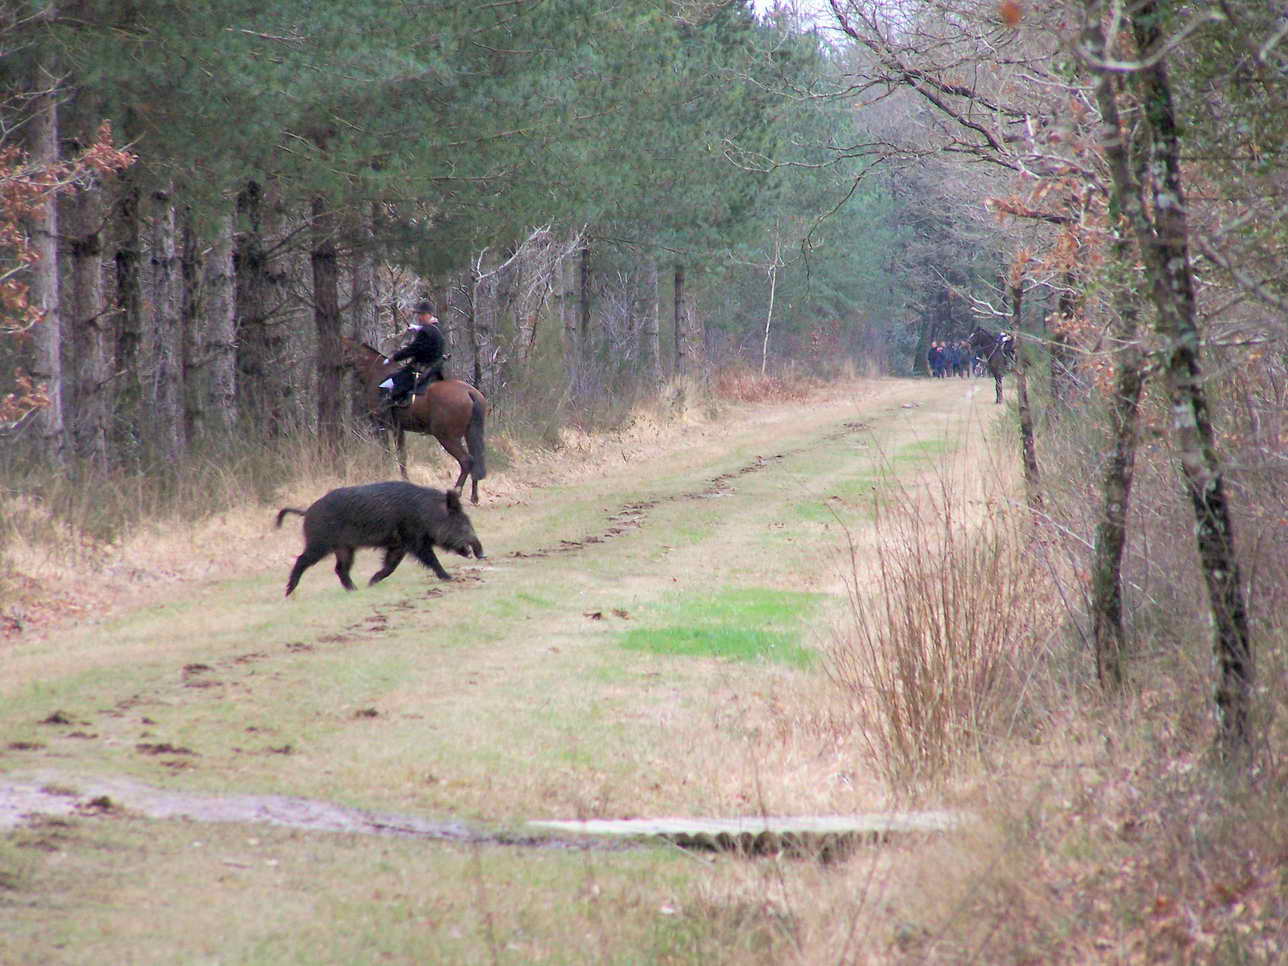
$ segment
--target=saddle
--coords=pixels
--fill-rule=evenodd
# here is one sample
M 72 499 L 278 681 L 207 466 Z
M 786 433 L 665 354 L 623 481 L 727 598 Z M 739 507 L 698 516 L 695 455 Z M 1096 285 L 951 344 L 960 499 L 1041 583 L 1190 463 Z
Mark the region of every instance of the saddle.
M 444 379 L 440 364 L 418 374 L 414 370 L 403 369 L 392 375 L 379 385 L 378 389 L 387 406 L 394 408 L 405 408 L 411 405 L 416 395 L 422 394 L 430 383 Z

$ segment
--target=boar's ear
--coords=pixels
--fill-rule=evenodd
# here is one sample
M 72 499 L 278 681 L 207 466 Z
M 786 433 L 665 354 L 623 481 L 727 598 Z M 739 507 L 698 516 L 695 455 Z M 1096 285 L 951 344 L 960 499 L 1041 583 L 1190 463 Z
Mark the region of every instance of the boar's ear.
M 456 489 L 448 489 L 445 494 L 446 500 L 446 505 L 449 512 L 456 513 L 463 512 L 460 500 L 460 491 Z

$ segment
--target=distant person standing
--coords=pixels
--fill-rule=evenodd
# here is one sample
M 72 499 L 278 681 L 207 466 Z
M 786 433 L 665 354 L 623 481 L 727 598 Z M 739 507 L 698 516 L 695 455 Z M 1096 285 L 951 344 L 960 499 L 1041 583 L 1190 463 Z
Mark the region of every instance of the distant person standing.
M 932 377 L 939 377 L 941 374 L 941 370 L 943 362 L 943 352 L 940 343 L 933 340 L 927 353 L 927 361 L 929 370 Z

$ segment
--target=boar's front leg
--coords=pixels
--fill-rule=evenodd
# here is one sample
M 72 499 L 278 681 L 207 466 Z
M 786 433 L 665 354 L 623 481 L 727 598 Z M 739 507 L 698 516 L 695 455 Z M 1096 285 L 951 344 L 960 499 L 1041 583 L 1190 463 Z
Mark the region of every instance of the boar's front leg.
M 370 578 L 369 585 L 372 585 L 388 577 L 394 571 L 405 556 L 405 549 L 401 546 L 386 547 L 382 568 Z
M 432 542 L 426 538 L 412 550 L 416 558 L 429 568 L 442 580 L 452 580 L 450 574 L 443 568 L 434 551 Z

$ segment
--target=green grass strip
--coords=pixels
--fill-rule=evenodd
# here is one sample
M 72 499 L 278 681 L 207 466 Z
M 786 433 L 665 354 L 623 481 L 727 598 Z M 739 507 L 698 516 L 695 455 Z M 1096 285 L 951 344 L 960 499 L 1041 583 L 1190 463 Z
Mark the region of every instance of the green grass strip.
M 825 595 L 758 588 L 728 589 L 713 595 L 684 594 L 666 600 L 641 616 L 644 626 L 622 634 L 621 646 L 627 649 L 665 655 L 708 657 L 745 661 L 772 660 L 803 668 L 813 664 L 815 653 L 800 643 L 802 627 Z

